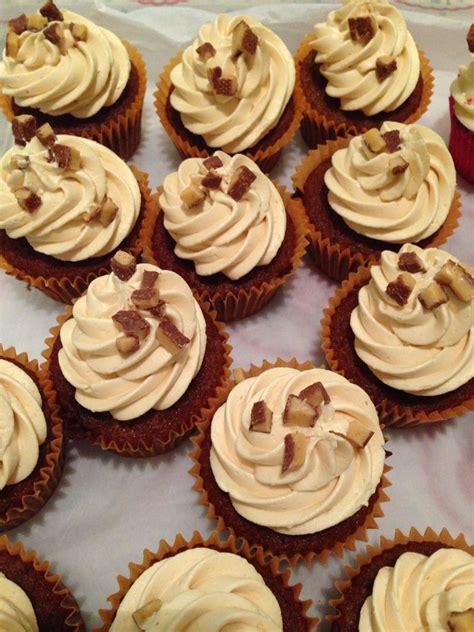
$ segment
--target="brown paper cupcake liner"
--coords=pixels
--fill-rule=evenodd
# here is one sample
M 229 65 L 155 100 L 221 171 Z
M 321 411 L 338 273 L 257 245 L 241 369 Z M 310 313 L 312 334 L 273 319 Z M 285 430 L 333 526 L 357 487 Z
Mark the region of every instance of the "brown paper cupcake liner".
M 236 287 L 229 291 L 210 288 L 203 291 L 194 287 L 191 280 L 186 279 L 200 301 L 208 302 L 216 312 L 218 320 L 228 322 L 245 318 L 254 314 L 263 308 L 271 299 L 282 284 L 286 282 L 299 266 L 307 248 L 307 235 L 309 231 L 309 223 L 301 206 L 294 201 L 283 185 L 279 186 L 277 181 L 273 181 L 279 192 L 284 202 L 287 215 L 291 220 L 295 233 L 295 245 L 291 259 L 285 268 L 284 273 L 271 280 L 266 280 L 250 287 Z M 161 212 L 159 204 L 159 198 L 164 188 L 160 186 L 153 197 L 155 209 L 153 213 L 148 213 L 142 225 L 142 229 L 140 233 L 140 242 L 145 260 L 156 265 L 168 268 L 167 264 L 162 266 L 153 249 L 152 240 L 157 220 Z M 199 277 L 200 281 L 205 285 L 206 277 Z
M 368 393 L 377 409 L 381 423 L 391 426 L 403 427 L 444 421 L 463 414 L 470 410 L 474 410 L 474 379 L 448 394 L 430 397 L 411 395 L 383 384 L 358 357 L 354 348 L 354 335 L 350 327 L 350 314 L 358 304 L 358 290 L 371 280 L 370 267 L 361 267 L 357 273 L 351 273 L 348 278 L 336 292 L 325 311 L 321 323 L 322 348 L 330 369 L 342 375 L 350 381 L 359 385 Z
M 145 63 L 138 50 L 125 40 L 122 40 L 132 64 L 136 70 L 138 76 L 136 93 L 130 103 L 125 105 L 113 112 L 103 120 L 99 122 L 94 122 L 93 117 L 89 125 L 85 119 L 85 125 L 80 130 L 59 124 L 55 127 L 54 122 L 55 116 L 50 116 L 48 120 L 57 133 L 77 135 L 97 142 L 109 148 L 117 154 L 124 160 L 129 160 L 138 147 L 141 136 L 141 123 L 143 103 L 146 90 L 147 76 Z M 7 120 L 11 121 L 15 117 L 12 97 L 6 96 L 1 90 L 0 83 L 0 106 Z
M 185 138 L 178 133 L 169 117 L 168 108 L 168 100 L 173 88 L 170 77 L 171 72 L 181 61 L 183 53 L 179 52 L 168 64 L 159 78 L 157 85 L 157 90 L 154 94 L 155 98 L 154 104 L 158 115 L 165 130 L 183 159 L 190 157 L 197 157 L 206 158 L 219 148 L 199 148 L 192 140 Z M 259 147 L 261 140 L 255 148 L 250 148 L 240 152 L 255 161 L 266 174 L 275 166 L 279 159 L 283 149 L 289 142 L 299 128 L 303 113 L 302 107 L 293 96 L 289 103 L 292 104 L 292 113 L 290 122 L 277 138 L 267 147 Z
M 199 494 L 198 503 L 207 508 L 207 518 L 217 520 L 216 531 L 220 533 L 227 529 L 230 533 L 243 542 L 251 549 L 261 547 L 266 554 L 287 562 L 293 569 L 301 559 L 309 568 L 315 559 L 325 565 L 331 555 L 341 558 L 346 550 L 355 551 L 357 541 L 367 541 L 367 529 L 378 529 L 376 519 L 384 516 L 381 504 L 390 500 L 385 490 L 391 485 L 386 475 L 392 468 L 385 463 L 383 474 L 376 490 L 368 502 L 368 506 L 362 508 L 355 514 L 338 525 L 317 533 L 304 536 L 290 536 L 277 533 L 266 527 L 260 527 L 241 517 L 233 508 L 227 494 L 218 490 L 225 500 L 226 510 L 231 509 L 231 515 L 237 516 L 244 527 L 235 529 L 229 519 L 225 519 L 210 497 L 203 465 L 208 460 L 207 453 L 210 448 L 210 418 L 205 423 L 199 424 L 199 436 L 191 438 L 195 447 L 189 455 L 194 464 L 189 472 L 196 480 L 192 488 Z M 277 367 L 288 367 L 304 370 L 314 368 L 311 362 L 300 363 L 295 359 L 287 361 L 278 357 L 272 364 L 266 361 L 259 367 L 252 364 L 248 370 L 235 369 L 229 385 L 229 392 L 239 382 L 246 378 L 256 376 L 269 369 Z M 260 531 L 257 541 L 250 542 L 245 531 L 248 524 Z M 212 486 L 218 488 L 211 471 L 208 475 L 212 478 Z M 387 452 L 387 458 L 392 453 Z
M 312 604 L 310 600 L 300 601 L 300 595 L 302 587 L 301 583 L 290 585 L 291 573 L 287 570 L 283 572 L 279 570 L 279 561 L 275 558 L 266 559 L 261 548 L 251 551 L 246 542 L 241 543 L 232 536 L 227 536 L 224 541 L 217 532 L 213 532 L 209 538 L 205 539 L 198 531 L 194 531 L 192 538 L 188 542 L 180 533 L 176 537 L 174 543 L 170 546 L 164 539 L 160 541 L 158 551 L 154 553 L 147 549 L 143 552 L 143 560 L 141 564 L 129 563 L 130 577 L 118 576 L 119 590 L 107 598 L 111 605 L 109 610 L 101 609 L 99 613 L 104 624 L 99 628 L 95 628 L 94 632 L 107 632 L 112 624 L 117 611 L 122 600 L 132 585 L 140 575 L 155 563 L 184 551 L 200 547 L 211 548 L 220 552 L 227 552 L 242 556 L 250 562 L 262 576 L 266 584 L 272 591 L 280 604 L 283 620 L 283 632 L 300 632 L 313 630 L 318 623 L 320 619 L 309 617 L 307 613 Z
M 368 265 L 379 262 L 382 250 L 398 250 L 403 244 L 393 244 L 372 239 L 356 233 L 345 224 L 342 218 L 337 217 L 335 211 L 329 209 L 337 220 L 337 230 L 342 231 L 346 239 L 359 240 L 359 245 L 355 240 L 352 246 L 341 245 L 334 234 L 332 226 L 316 226 L 311 215 L 308 219 L 310 223 L 309 230 L 310 246 L 309 250 L 317 266 L 328 276 L 337 281 L 342 281 L 351 272 L 356 272 L 360 265 Z M 307 180 L 316 169 L 324 169 L 324 164 L 331 160 L 333 154 L 349 145 L 351 138 L 339 138 L 333 141 L 329 140 L 325 145 L 319 145 L 317 149 L 310 150 L 296 170 L 292 178 L 293 184 L 297 194 L 293 201 L 299 206 L 300 210 L 309 214 L 305 209 L 302 197 Z M 449 212 L 442 226 L 430 236 L 418 242 L 416 244 L 423 248 L 436 247 L 444 244 L 457 227 L 461 213 L 461 200 L 459 192 L 455 191 Z M 325 195 L 325 189 L 321 185 L 321 194 Z
M 39 512 L 49 499 L 57 487 L 61 476 L 64 458 L 63 441 L 63 428 L 56 402 L 56 394 L 50 381 L 39 371 L 37 362 L 29 359 L 26 353 L 17 354 L 13 346 L 5 350 L 0 343 L 0 359 L 11 361 L 26 372 L 35 382 L 40 390 L 43 401 L 43 408 L 48 427 L 47 438 L 40 448 L 38 461 L 34 469 L 27 478 L 14 485 L 5 487 L 0 493 L 0 532 L 5 532 L 22 524 Z
M 330 604 L 338 613 L 327 615 L 326 620 L 333 623 L 332 632 L 341 632 L 347 629 L 348 622 L 342 619 L 347 608 L 346 616 L 351 623 L 351 630 L 354 619 L 358 617 L 362 606 L 365 600 L 365 595 L 360 594 L 361 589 L 369 595 L 371 591 L 371 586 L 379 569 L 383 566 L 390 565 L 403 553 L 407 551 L 414 551 L 429 555 L 441 548 L 457 548 L 474 555 L 474 547 L 467 544 L 463 533 L 453 538 L 447 529 L 443 529 L 438 535 L 430 526 L 422 535 L 415 528 L 411 528 L 408 536 L 405 536 L 398 528 L 391 540 L 381 535 L 379 546 L 368 546 L 365 554 L 356 556 L 356 567 L 348 566 L 344 567 L 345 579 L 336 581 L 335 586 L 340 596 L 329 600 Z
M 21 542 L 11 543 L 4 534 L 0 539 L 0 570 L 12 581 L 22 587 L 32 603 L 37 619 L 39 632 L 84 632 L 85 628 L 78 605 L 68 588 L 64 586 L 59 575 L 51 573 L 49 561 L 40 562 L 37 557 L 36 550 L 26 551 Z
M 107 426 L 109 419 L 103 415 L 91 413 L 82 408 L 75 400 L 72 405 L 61 389 L 57 387 L 59 404 L 63 419 L 66 437 L 75 440 L 86 440 L 104 450 L 108 450 L 124 457 L 147 457 L 160 455 L 170 451 L 190 435 L 198 423 L 206 423 L 225 399 L 228 392 L 228 383 L 232 359 L 230 355 L 232 348 L 228 343 L 228 336 L 222 323 L 217 321 L 215 313 L 204 303 L 201 307 L 206 321 L 207 331 L 211 332 L 208 337 L 208 344 L 201 369 L 191 383 L 189 388 L 198 387 L 200 392 L 210 388 L 205 373 L 206 369 L 217 371 L 216 367 L 218 362 L 222 364 L 218 377 L 210 375 L 214 382 L 212 393 L 206 396 L 198 394 L 199 409 L 191 415 L 184 414 L 175 428 L 172 421 L 164 419 L 166 437 L 155 435 L 148 441 L 138 436 L 137 425 L 141 422 L 119 422 L 108 415 L 115 428 L 111 431 Z M 65 313 L 57 318 L 58 325 L 50 329 L 51 336 L 45 340 L 46 348 L 42 354 L 45 359 L 42 368 L 54 386 L 58 379 L 58 371 L 64 386 L 74 390 L 63 377 L 58 364 L 57 357 L 60 343 L 59 334 L 61 327 L 72 315 L 72 308 L 68 307 Z M 151 417 L 165 411 L 149 411 L 142 416 L 144 424 L 149 422 Z M 91 419 L 98 422 L 94 427 L 88 427 Z M 87 418 L 83 421 L 80 416 L 85 411 Z M 185 394 L 171 409 L 179 405 Z
M 298 106 L 302 108 L 304 113 L 301 125 L 302 136 L 308 147 L 315 148 L 319 144 L 323 144 L 330 140 L 334 140 L 339 137 L 348 137 L 360 134 L 373 127 L 380 127 L 384 120 L 375 120 L 373 125 L 368 125 L 358 128 L 349 121 L 347 123 L 337 122 L 319 112 L 310 104 L 305 95 L 302 85 L 302 63 L 313 50 L 310 44 L 314 39 L 314 34 L 310 34 L 302 41 L 295 54 L 296 68 L 295 96 Z M 418 51 L 420 59 L 420 71 L 423 82 L 422 95 L 417 107 L 403 122 L 407 124 L 415 122 L 427 111 L 433 92 L 433 73 L 429 62 L 422 50 L 418 46 Z M 390 120 L 390 113 L 387 113 L 387 120 Z
M 104 256 L 95 258 L 91 265 L 85 262 L 85 270 L 76 275 L 61 276 L 61 272 L 54 276 L 35 275 L 29 272 L 23 267 L 17 267 L 14 262 L 15 258 L 15 240 L 9 238 L 4 231 L 0 231 L 0 245 L 4 245 L 0 250 L 0 266 L 9 274 L 17 279 L 27 283 L 28 289 L 36 288 L 51 298 L 62 303 L 70 304 L 83 293 L 94 279 L 110 272 L 110 260 L 118 249 L 124 250 L 136 257 L 140 254 L 141 250 L 139 239 L 139 232 L 142 221 L 151 211 L 153 204 L 148 179 L 148 175 L 132 165 L 131 168 L 139 185 L 142 200 L 141 209 L 135 225 L 131 232 L 116 249 Z M 54 266 L 56 259 L 37 253 L 24 240 L 28 254 L 24 256 L 24 263 L 29 265 L 32 271 L 34 267 L 34 256 L 44 260 L 50 260 Z M 73 266 L 73 262 L 68 261 L 69 265 L 63 269 L 66 273 Z M 83 266 L 83 262 L 77 262 L 77 265 Z

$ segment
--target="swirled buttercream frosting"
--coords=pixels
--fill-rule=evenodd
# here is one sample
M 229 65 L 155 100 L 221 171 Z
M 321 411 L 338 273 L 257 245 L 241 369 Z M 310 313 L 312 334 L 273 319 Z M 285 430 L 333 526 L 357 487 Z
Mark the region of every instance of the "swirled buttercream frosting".
M 53 20 L 44 28 L 37 30 L 24 30 L 18 37 L 18 49 L 14 55 L 6 48 L 3 53 L 3 60 L 0 64 L 0 80 L 4 94 L 13 98 L 17 105 L 27 108 L 35 108 L 48 115 L 57 116 L 68 114 L 81 119 L 94 116 L 102 108 L 114 104 L 122 93 L 129 79 L 131 65 L 126 49 L 117 36 L 109 31 L 70 11 L 63 11 L 64 21 Z M 70 23 L 87 27 L 85 34 L 78 39 L 69 27 Z M 48 35 L 52 31 L 58 34 L 59 43 L 54 35 Z
M 399 137 L 398 149 L 388 150 L 387 145 L 375 153 L 365 140 L 365 135 L 354 137 L 346 148 L 336 151 L 332 157 L 332 166 L 326 171 L 325 182 L 328 189 L 328 201 L 331 207 L 351 229 L 360 234 L 374 239 L 391 243 L 417 242 L 435 233 L 445 221 L 450 209 L 455 191 L 456 179 L 454 163 L 444 142 L 438 134 L 424 126 L 385 122 L 380 129 L 383 144 L 386 133 L 392 135 L 397 132 Z
M 284 534 L 299 535 L 317 532 L 336 525 L 366 506 L 381 479 L 384 465 L 384 442 L 374 406 L 364 391 L 337 374 L 321 369 L 300 370 L 284 367 L 269 369 L 257 376 L 245 379 L 234 387 L 225 404 L 220 407 L 213 418 L 211 429 L 212 447 L 210 461 L 215 480 L 221 490 L 228 493 L 233 506 L 240 515 L 254 523 Z M 322 384 L 330 401 L 324 404 L 316 421 L 306 427 L 301 420 L 287 420 L 285 411 L 290 400 L 318 381 Z M 270 431 L 256 431 L 252 421 L 255 404 L 262 401 L 272 415 Z M 355 447 L 347 438 L 353 425 L 367 433 L 368 441 L 364 447 Z M 294 450 L 288 452 L 289 434 L 295 438 Z M 298 445 L 305 445 L 297 455 Z M 287 463 L 287 456 L 294 459 L 292 463 Z
M 218 15 L 214 22 L 203 25 L 192 45 L 184 51 L 181 62 L 172 70 L 170 77 L 174 88 L 170 97 L 172 107 L 180 113 L 183 124 L 191 132 L 203 137 L 208 146 L 221 148 L 228 153 L 235 153 L 252 147 L 277 124 L 293 92 L 295 77 L 294 63 L 291 54 L 280 38 L 266 27 L 249 17 Z M 243 20 L 252 33 L 249 47 L 254 53 L 236 49 L 235 30 Z M 215 69 L 227 83 L 219 82 Z
M 181 163 L 178 170 L 165 178 L 160 203 L 164 216 L 164 226 L 176 242 L 175 254 L 179 257 L 193 261 L 197 274 L 205 276 L 221 272 L 231 279 L 239 279 L 257 266 L 266 265 L 273 260 L 284 238 L 286 227 L 286 215 L 284 203 L 276 187 L 254 162 L 240 154 L 232 157 L 219 151 L 213 155 L 220 160 L 221 166 L 213 170 L 219 181 L 218 188 L 209 188 L 202 184 L 209 172 L 205 165 L 206 161 L 200 158 L 189 158 Z M 243 197 L 236 201 L 229 193 L 233 177 L 243 165 L 247 167 L 256 177 Z M 204 199 L 197 207 L 189 207 L 182 199 L 183 192 L 194 184 L 201 190 Z
M 38 632 L 38 627 L 36 617 L 30 599 L 21 587 L 9 579 L 0 571 L 0 629 L 9 632 Z
M 474 333 L 473 300 L 463 301 L 447 285 L 443 286 L 441 297 L 442 302 L 433 308 L 427 308 L 423 303 L 423 291 L 433 285 L 439 291 L 435 278 L 446 263 L 450 260 L 457 263 L 456 259 L 446 252 L 435 248 L 424 249 L 406 243 L 398 253 L 387 251 L 382 252 L 380 265 L 371 266 L 371 281 L 360 289 L 358 306 L 352 311 L 350 323 L 355 337 L 355 351 L 376 377 L 389 386 L 415 395 L 434 396 L 452 391 L 466 383 L 473 377 Z M 400 273 L 400 257 L 407 253 L 416 253 L 424 269 L 410 274 L 413 286 L 404 306 L 399 304 L 387 291 L 388 284 L 395 282 Z
M 21 482 L 28 477 L 37 465 L 39 454 L 39 446 L 45 441 L 47 433 L 47 424 L 43 413 L 41 395 L 35 383 L 27 373 L 11 362 L 0 359 L 0 491 L 6 486 Z M 0 624 L 1 622 L 1 593 L 0 589 Z
M 117 248 L 132 230 L 140 213 L 141 197 L 139 187 L 133 172 L 117 155 L 107 148 L 91 140 L 69 135 L 57 135 L 57 142 L 77 151 L 80 156 L 80 167 L 75 170 L 60 167 L 57 160 L 51 159 L 50 152 L 35 135 L 24 147 L 16 145 L 3 156 L 0 165 L 0 228 L 5 230 L 11 239 L 25 238 L 34 250 L 63 261 L 79 261 L 105 255 Z M 25 187 L 36 195 L 40 203 L 35 209 L 27 210 L 15 193 L 19 186 Z M 94 216 L 107 197 L 119 208 L 109 223 L 102 221 L 100 215 Z M 19 177 L 22 184 L 17 184 Z
M 439 632 L 457 629 L 449 625 L 450 617 L 455 613 L 462 613 L 474 608 L 474 561 L 472 555 L 462 550 L 452 549 L 441 549 L 429 556 L 413 552 L 402 553 L 393 567 L 386 566 L 380 569 L 375 579 L 371 596 L 367 598 L 361 610 L 358 628 L 359 632 Z
M 162 630 L 169 632 L 182 632 L 193 630 L 247 632 L 251 630 L 266 632 L 282 632 L 283 628 L 281 611 L 278 602 L 256 569 L 245 559 L 235 554 L 203 548 L 194 548 L 155 563 L 134 582 L 121 602 L 110 632 L 135 632 L 137 628 L 133 619 L 134 614 L 148 604 L 160 599 L 161 605 L 141 623 L 141 629 L 149 631 Z
M 330 13 L 326 22 L 315 25 L 315 38 L 312 45 L 316 52 L 315 63 L 320 64 L 320 72 L 327 79 L 326 92 L 330 97 L 339 98 L 342 110 L 348 111 L 361 110 L 365 115 L 370 116 L 383 112 L 390 112 L 402 105 L 413 92 L 420 76 L 420 61 L 415 42 L 407 29 L 405 20 L 398 10 L 385 0 L 345 0 L 341 8 Z M 388 73 L 380 70 L 381 64 L 390 69 Z
M 206 347 L 206 327 L 203 314 L 188 285 L 179 275 L 148 264 L 139 264 L 131 277 L 123 281 L 114 273 L 97 278 L 89 286 L 87 291 L 74 305 L 72 317 L 63 324 L 60 333 L 62 348 L 59 353 L 59 362 L 64 378 L 76 388 L 75 398 L 80 405 L 93 412 L 108 412 L 116 419 L 123 421 L 133 420 L 152 409 L 165 410 L 179 400 L 201 367 Z M 138 307 L 134 297 L 143 289 L 149 272 L 158 273 L 156 287 L 159 294 L 159 310 Z M 187 341 L 178 349 L 172 349 L 161 335 L 163 321 L 173 326 Z M 137 342 L 131 349 L 119 347 L 118 338 Z
M 471 53 L 469 62 L 467 66 L 460 66 L 457 77 L 451 85 L 451 93 L 455 104 L 454 108 L 457 119 L 470 131 L 474 132 L 474 55 Z

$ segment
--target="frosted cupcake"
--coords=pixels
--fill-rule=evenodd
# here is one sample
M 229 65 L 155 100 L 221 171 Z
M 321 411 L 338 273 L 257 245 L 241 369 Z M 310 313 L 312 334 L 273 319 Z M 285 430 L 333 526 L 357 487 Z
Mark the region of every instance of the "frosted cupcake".
M 89 139 L 67 135 L 56 135 L 48 123 L 36 128 L 36 118 L 26 115 L 14 118 L 12 123 L 15 145 L 1 158 L 0 166 L 0 264 L 7 272 L 44 292 L 56 300 L 69 303 L 81 294 L 93 278 L 110 270 L 110 256 L 119 248 L 134 253 L 138 252 L 138 234 L 149 198 L 148 176 L 136 169 L 131 169 L 111 150 Z
M 191 156 L 208 157 L 218 148 L 230 154 L 244 153 L 259 164 L 264 171 L 269 171 L 279 158 L 282 149 L 289 141 L 299 126 L 302 112 L 296 105 L 293 95 L 295 77 L 294 62 L 286 46 L 276 34 L 252 18 L 239 16 L 218 15 L 213 22 L 201 26 L 198 36 L 190 46 L 172 60 L 160 77 L 155 105 L 162 124 L 183 158 Z
M 366 528 L 375 526 L 374 517 L 381 515 L 380 502 L 387 499 L 383 489 L 387 484 L 384 474 L 384 440 L 375 409 L 367 395 L 359 388 L 332 372 L 290 362 L 277 361 L 275 365 L 265 364 L 246 373 L 239 370 L 238 383 L 234 385 L 226 401 L 214 415 L 210 427 L 202 429 L 192 456 L 196 464 L 191 473 L 199 480 L 194 488 L 201 493 L 201 503 L 209 507 L 208 515 L 219 519 L 218 528 L 229 528 L 238 537 L 294 564 L 301 558 L 308 564 L 316 557 L 324 563 L 331 552 L 341 555 L 345 546 L 352 546 L 355 539 L 366 539 Z
M 231 156 L 219 151 L 209 158 L 190 158 L 181 163 L 177 172 L 168 175 L 159 189 L 157 199 L 158 212 L 156 218 L 150 214 L 141 234 L 145 258 L 161 267 L 173 270 L 182 276 L 201 297 L 212 305 L 221 320 L 229 321 L 249 316 L 263 307 L 298 266 L 305 251 L 308 226 L 304 213 L 293 202 L 286 190 L 271 181 L 250 158 L 240 154 Z
M 343 0 L 341 8 L 331 12 L 326 22 L 314 25 L 314 33 L 305 38 L 296 53 L 297 74 L 296 87 L 296 97 L 304 109 L 302 132 L 305 142 L 314 149 L 319 144 L 338 137 L 359 134 L 373 127 L 379 128 L 385 120 L 407 123 L 415 122 L 426 111 L 431 97 L 433 80 L 430 68 L 423 54 L 418 49 L 408 29 L 403 15 L 385 0 Z
M 459 194 L 455 191 L 456 179 L 454 164 L 443 140 L 436 132 L 424 126 L 385 122 L 379 130 L 373 129 L 359 136 L 330 142 L 309 153 L 297 170 L 293 180 L 300 201 L 311 223 L 310 232 L 312 251 L 318 266 L 332 278 L 340 281 L 360 265 L 379 260 L 382 250 L 398 251 L 403 243 L 416 243 L 424 248 L 443 244 L 457 225 L 459 214 Z
M 47 371 L 58 392 L 66 430 L 70 437 L 87 440 L 123 455 L 132 456 L 150 456 L 170 450 L 190 433 L 192 429 L 218 406 L 228 373 L 229 353 L 223 328 L 205 306 L 201 309 L 185 281 L 175 273 L 147 264 L 136 264 L 134 258 L 121 251 L 112 260 L 113 272 L 95 279 L 89 286 L 86 293 L 76 301 L 72 310 L 59 319 L 60 326 L 52 330 L 53 338 L 48 340 Z
M 474 380 L 472 359 L 474 352 L 474 324 L 473 317 L 474 281 L 469 269 L 448 253 L 435 248 L 423 249 L 407 243 L 398 254 L 388 251 L 383 252 L 380 265 L 373 265 L 370 269 L 362 268 L 341 287 L 331 301 L 322 323 L 323 348 L 331 368 L 340 372 L 366 390 L 375 404 L 384 423 L 406 424 L 438 421 L 452 417 L 474 408 Z
M 23 14 L 8 22 L 8 29 L 0 72 L 1 91 L 0 104 L 9 120 L 18 115 L 27 114 L 36 116 L 40 124 L 49 122 L 59 134 L 73 134 L 97 141 L 107 146 L 126 160 L 134 153 L 140 140 L 142 107 L 146 86 L 146 70 L 142 57 L 135 48 L 109 31 L 70 11 L 60 11 L 52 0 L 47 0 L 37 14 L 27 16 Z
M 451 95 L 449 100 L 451 117 L 451 130 L 449 148 L 452 155 L 458 172 L 469 182 L 474 182 L 474 60 L 474 24 L 472 24 L 468 33 L 467 40 L 470 54 L 467 66 L 461 66 L 457 77 L 451 85 Z

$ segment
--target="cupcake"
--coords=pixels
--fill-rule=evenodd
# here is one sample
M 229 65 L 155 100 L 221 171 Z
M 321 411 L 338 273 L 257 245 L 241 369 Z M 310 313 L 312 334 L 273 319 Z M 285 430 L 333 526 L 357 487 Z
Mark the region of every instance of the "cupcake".
M 63 456 L 63 436 L 62 423 L 58 415 L 56 396 L 49 381 L 38 369 L 37 361 L 30 361 L 25 353 L 17 355 L 13 348 L 4 350 L 0 344 L 0 428 L 1 432 L 0 451 L 0 532 L 19 526 L 40 511 L 56 489 L 62 472 Z
M 48 123 L 36 128 L 36 118 L 26 115 L 13 119 L 14 146 L 0 160 L 0 266 L 13 276 L 42 291 L 53 299 L 68 303 L 83 293 L 90 281 L 100 275 L 110 271 L 110 256 L 120 248 L 134 254 L 139 252 L 138 234 L 149 200 L 148 176 L 137 169 L 131 169 L 111 150 L 89 139 L 68 135 L 56 135 Z
M 360 266 L 380 260 L 381 252 L 385 250 L 398 251 L 403 243 L 415 243 L 424 248 L 443 244 L 456 228 L 460 212 L 459 194 L 455 191 L 456 177 L 454 165 L 445 143 L 437 133 L 424 126 L 385 122 L 380 131 L 374 129 L 354 138 L 331 141 L 308 154 L 293 177 L 296 194 L 310 221 L 310 240 L 312 253 L 319 268 L 338 282 Z
M 218 15 L 214 22 L 201 26 L 198 36 L 192 44 L 170 62 L 159 79 L 155 105 L 163 126 L 183 158 L 192 156 L 206 158 L 219 148 L 229 154 L 244 153 L 267 172 L 276 164 L 284 147 L 299 128 L 302 112 L 296 104 L 293 94 L 295 79 L 294 61 L 287 47 L 276 34 L 250 17 Z
M 346 579 L 335 583 L 341 596 L 330 603 L 338 610 L 337 615 L 330 615 L 326 618 L 332 622 L 332 632 L 356 632 L 360 630 L 371 632 L 411 632 L 415 630 L 434 630 L 456 632 L 467 632 L 473 629 L 474 623 L 474 547 L 467 544 L 462 534 L 455 539 L 444 529 L 439 535 L 429 528 L 423 535 L 412 528 L 408 537 L 397 530 L 392 541 L 382 537 L 379 547 L 369 547 L 365 556 L 357 556 L 357 568 L 346 567 Z
M 331 301 L 322 321 L 323 349 L 331 369 L 340 373 L 366 391 L 375 405 L 383 423 L 402 425 L 440 421 L 474 409 L 474 381 L 473 377 L 474 329 L 473 316 L 474 280 L 469 270 L 448 253 L 435 248 L 422 249 L 415 245 L 405 244 L 399 252 L 383 251 L 380 265 L 361 269 L 346 280 Z
M 449 149 L 452 155 L 458 172 L 469 182 L 474 183 L 474 61 L 474 24 L 471 25 L 467 38 L 470 55 L 470 60 L 467 66 L 461 66 L 457 77 L 451 85 L 450 107 L 451 123 L 451 130 L 449 144 Z
M 191 456 L 195 464 L 191 471 L 197 480 L 194 489 L 200 493 L 200 502 L 208 507 L 208 517 L 218 518 L 217 530 L 227 529 L 253 546 L 262 546 L 265 552 L 286 560 L 293 566 L 302 558 L 308 566 L 315 557 L 325 564 L 330 553 L 342 556 L 343 548 L 353 548 L 355 539 L 366 539 L 366 528 L 376 528 L 374 518 L 383 515 L 379 504 L 387 499 L 384 490 L 388 483 L 384 475 L 384 440 L 375 408 L 366 393 L 337 374 L 311 365 L 278 360 L 274 365 L 266 363 L 260 368 L 253 367 L 247 372 L 237 370 L 237 379 L 226 401 L 215 414 L 210 425 L 202 427 Z
M 9 631 L 56 632 L 84 632 L 85 628 L 78 605 L 71 593 L 62 583 L 59 575 L 50 573 L 49 562 L 42 562 L 37 559 L 35 551 L 26 551 L 21 543 L 12 543 L 4 536 L 0 536 L 0 625 L 2 630 Z
M 186 282 L 174 272 L 163 270 L 149 264 L 137 264 L 131 255 L 119 251 L 112 261 L 113 272 L 95 279 L 81 298 L 58 321 L 60 326 L 51 330 L 53 337 L 48 342 L 46 371 L 56 388 L 68 436 L 75 439 L 84 439 L 125 456 L 151 456 L 168 451 L 189 434 L 197 423 L 202 421 L 216 409 L 225 394 L 224 384 L 228 376 L 229 352 L 222 326 L 206 306 L 200 307 Z
M 142 109 L 146 85 L 146 69 L 142 57 L 135 48 L 109 31 L 70 11 L 60 11 L 52 0 L 47 0 L 36 15 L 23 15 L 9 21 L 3 60 L 0 64 L 0 105 L 7 119 L 26 114 L 35 116 L 40 125 L 47 122 L 60 134 L 76 135 L 96 141 L 108 147 L 126 161 L 132 156 L 140 142 Z
M 305 111 L 301 129 L 306 144 L 312 148 L 329 140 L 360 134 L 371 128 L 379 128 L 383 122 L 389 120 L 408 124 L 418 120 L 427 109 L 433 89 L 433 76 L 428 61 L 417 47 L 400 12 L 385 0 L 343 0 L 342 7 L 330 13 L 326 22 L 314 25 L 314 33 L 305 38 L 296 52 L 296 65 L 297 71 L 295 97 Z
M 305 252 L 308 223 L 302 210 L 296 206 L 285 189 L 272 182 L 251 159 L 241 154 L 230 156 L 218 150 L 211 158 L 190 158 L 182 162 L 177 171 L 167 176 L 158 191 L 157 202 L 157 214 L 149 216 L 143 227 L 141 238 L 145 259 L 181 275 L 198 295 L 215 309 L 220 320 L 229 321 L 243 318 L 260 310 L 295 270 Z
M 312 630 L 319 621 L 305 615 L 312 602 L 299 600 L 301 584 L 290 586 L 288 582 L 291 573 L 279 571 L 277 559 L 265 559 L 261 550 L 251 551 L 247 545 L 240 546 L 231 535 L 223 540 L 214 532 L 206 541 L 197 531 L 189 542 L 178 534 L 172 547 L 162 540 L 156 554 L 145 549 L 142 564 L 129 564 L 130 578 L 118 577 L 120 590 L 108 598 L 113 608 L 99 611 L 104 623 L 96 632 L 130 632 L 153 629 L 173 630 L 184 629 L 214 630 L 228 628 L 243 630 L 259 630 L 266 632 L 304 632 Z

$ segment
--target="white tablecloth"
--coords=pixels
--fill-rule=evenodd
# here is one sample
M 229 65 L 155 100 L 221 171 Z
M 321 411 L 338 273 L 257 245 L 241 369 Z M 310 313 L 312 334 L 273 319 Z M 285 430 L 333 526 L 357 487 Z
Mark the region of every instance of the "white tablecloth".
M 8 533 L 11 539 L 21 539 L 28 548 L 36 548 L 40 557 L 49 559 L 77 597 L 89 630 L 99 623 L 98 608 L 105 606 L 106 597 L 117 589 L 116 574 L 127 574 L 127 562 L 141 560 L 144 547 L 156 550 L 161 537 L 171 542 L 178 532 L 189 538 L 195 528 L 208 535 L 213 527 L 191 488 L 194 479 L 188 474 L 190 441 L 165 457 L 145 460 L 126 460 L 87 445 L 74 445 L 70 450 L 60 486 L 45 508 L 24 526 Z M 391 452 L 391 502 L 384 505 L 386 517 L 379 520 L 379 531 L 370 531 L 370 542 L 375 543 L 381 534 L 391 537 L 397 527 L 407 532 L 412 525 L 423 531 L 428 525 L 439 531 L 446 526 L 454 535 L 462 531 L 473 541 L 474 474 L 472 464 L 474 424 L 473 414 L 434 427 L 387 432 Z M 178 155 L 160 126 L 154 110 L 152 93 L 159 72 L 171 57 L 193 39 L 198 25 L 213 18 L 211 14 L 191 6 L 152 7 L 144 0 L 141 8 L 125 14 L 105 7 L 103 3 L 75 3 L 77 10 L 131 41 L 143 53 L 148 67 L 149 84 L 143 121 L 143 141 L 132 161 L 149 173 L 153 187 L 161 183 L 165 175 L 178 166 Z M 235 367 L 282 357 L 323 363 L 319 332 L 323 310 L 337 285 L 319 273 L 308 259 L 270 304 L 258 316 L 228 326 Z M 436 82 L 432 105 L 420 122 L 432 127 L 447 140 L 449 132 L 448 93 L 459 64 L 467 62 L 466 23 L 409 11 L 407 19 L 414 37 L 434 63 Z M 0 340 L 4 346 L 14 345 L 18 352 L 25 351 L 39 359 L 47 336 L 63 306 L 0 272 Z M 293 52 L 311 25 L 325 18 L 330 6 L 294 4 L 291 9 L 277 5 L 259 6 L 246 11 L 276 30 Z M 299 567 L 294 579 L 304 581 L 303 597 L 313 599 L 319 616 L 328 612 L 327 600 L 334 595 L 333 582 L 355 555 L 347 553 L 343 561 L 333 558 L 326 568 L 315 562 L 310 570 Z M 463 216 L 460 226 L 447 245 L 447 249 L 472 265 L 474 189 L 459 178 L 458 187 L 462 194 Z M 288 148 L 274 175 L 289 187 L 290 177 L 306 150 L 298 135 Z M 2 120 L 2 151 L 12 143 L 8 127 Z

